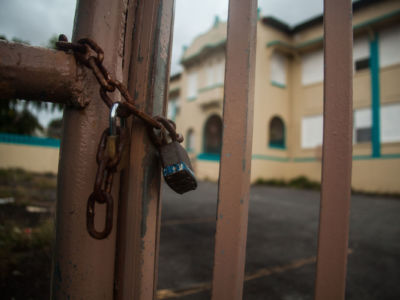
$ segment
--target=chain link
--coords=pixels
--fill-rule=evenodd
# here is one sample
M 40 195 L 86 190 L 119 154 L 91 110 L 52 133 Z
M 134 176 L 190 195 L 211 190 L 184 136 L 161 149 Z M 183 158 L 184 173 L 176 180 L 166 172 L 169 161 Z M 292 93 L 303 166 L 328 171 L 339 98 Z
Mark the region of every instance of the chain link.
M 100 95 L 105 104 L 109 107 L 115 102 L 106 94 L 118 90 L 125 101 L 121 102 L 121 106 L 118 111 L 118 114 L 122 117 L 126 117 L 132 114 L 144 121 L 146 125 L 158 129 L 164 128 L 161 122 L 157 121 L 160 119 L 151 116 L 143 111 L 139 110 L 134 104 L 134 101 L 127 88 L 119 81 L 113 78 L 103 64 L 104 55 L 103 51 L 96 42 L 89 38 L 80 39 L 75 43 L 68 42 L 68 41 L 65 35 L 60 35 L 59 40 L 56 44 L 57 48 L 65 51 L 72 50 L 77 60 L 82 64 L 91 69 L 101 87 L 100 88 Z
M 160 116 L 152 116 L 139 109 L 135 106 L 134 101 L 127 88 L 119 81 L 113 78 L 103 64 L 104 57 L 104 53 L 102 49 L 96 42 L 89 38 L 84 38 L 79 40 L 75 43 L 69 42 L 66 36 L 61 33 L 59 40 L 56 44 L 57 49 L 65 51 L 72 51 L 77 61 L 91 70 L 98 82 L 100 86 L 99 92 L 102 100 L 110 109 L 115 102 L 108 94 L 117 91 L 121 94 L 123 100 L 117 108 L 117 113 L 119 117 L 126 118 L 133 115 L 141 119 L 147 127 L 150 138 L 158 148 L 167 142 L 169 136 L 173 141 L 183 142 L 183 136 L 176 133 L 176 124 L 172 121 Z M 104 239 L 109 235 L 112 229 L 113 221 L 113 200 L 111 193 L 113 178 L 124 151 L 129 141 L 129 136 L 126 128 L 118 127 L 116 136 L 112 136 L 116 151 L 113 158 L 107 150 L 107 144 L 110 137 L 108 133 L 109 128 L 103 132 L 98 148 L 96 159 L 98 166 L 93 192 L 88 198 L 87 207 L 87 230 L 92 237 L 98 239 Z M 102 231 L 97 231 L 94 226 L 95 208 L 95 203 L 106 204 L 106 210 L 104 227 Z
M 119 127 L 116 141 L 117 145 L 116 154 L 114 157 L 110 157 L 107 147 L 107 140 L 109 132 L 109 128 L 104 130 L 99 143 L 96 159 L 98 166 L 93 192 L 89 197 L 87 205 L 87 228 L 90 235 L 97 239 L 103 239 L 107 237 L 112 230 L 113 218 L 113 199 L 111 195 L 111 191 L 112 187 L 114 174 L 117 172 L 117 167 L 122 157 L 125 148 L 129 140 L 128 131 L 124 128 Z M 106 204 L 106 211 L 105 222 L 103 231 L 97 231 L 94 226 L 95 208 L 95 203 Z

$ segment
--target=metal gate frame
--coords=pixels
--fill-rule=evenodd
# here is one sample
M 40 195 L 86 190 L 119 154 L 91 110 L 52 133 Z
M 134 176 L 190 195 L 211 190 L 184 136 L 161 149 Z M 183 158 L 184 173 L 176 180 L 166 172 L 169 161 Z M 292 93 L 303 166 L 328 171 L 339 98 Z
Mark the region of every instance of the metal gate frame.
M 114 206 L 114 228 L 109 237 L 101 241 L 92 239 L 86 232 L 86 200 L 91 192 L 96 170 L 95 154 L 102 128 L 107 126 L 107 109 L 100 100 L 97 83 L 90 72 L 78 65 L 71 54 L 0 41 L 0 99 L 19 98 L 57 102 L 66 104 L 59 168 L 57 200 L 56 239 L 52 280 L 52 299 L 130 299 L 147 300 L 156 298 L 161 205 L 160 198 L 160 167 L 155 149 L 148 139 L 143 123 L 135 118 L 129 125 L 131 133 L 130 162 L 113 188 Z M 251 161 L 257 13 L 257 0 L 230 0 L 227 37 L 224 109 L 224 126 L 218 197 L 218 215 L 215 242 L 215 255 L 212 290 L 212 300 L 242 299 L 247 230 Z M 352 139 L 352 0 L 324 0 L 324 129 L 321 203 L 315 300 L 344 299 L 349 223 Z M 95 40 L 104 48 L 106 65 L 113 76 L 124 83 L 135 97 L 136 105 L 150 114 L 166 114 L 174 9 L 174 0 L 81 0 L 77 4 L 73 41 L 86 36 Z M 100 206 L 97 213 L 101 216 L 104 212 Z

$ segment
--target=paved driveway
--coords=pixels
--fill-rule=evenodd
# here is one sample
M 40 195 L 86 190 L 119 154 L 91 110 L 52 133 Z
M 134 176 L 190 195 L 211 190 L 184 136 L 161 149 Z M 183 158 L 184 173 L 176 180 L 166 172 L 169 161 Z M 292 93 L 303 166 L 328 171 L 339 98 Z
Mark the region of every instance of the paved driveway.
M 282 188 L 255 186 L 251 190 L 246 266 L 246 277 L 243 300 L 265 299 L 313 299 L 313 294 L 319 211 L 319 192 Z M 160 249 L 158 294 L 160 299 L 210 299 L 210 284 L 212 276 L 216 207 L 217 184 L 200 182 L 199 188 L 195 191 L 182 196 L 175 194 L 167 187 L 163 187 L 163 209 Z M 349 258 L 346 299 L 400 299 L 400 199 L 360 195 L 353 195 L 351 206 L 351 225 L 349 247 Z

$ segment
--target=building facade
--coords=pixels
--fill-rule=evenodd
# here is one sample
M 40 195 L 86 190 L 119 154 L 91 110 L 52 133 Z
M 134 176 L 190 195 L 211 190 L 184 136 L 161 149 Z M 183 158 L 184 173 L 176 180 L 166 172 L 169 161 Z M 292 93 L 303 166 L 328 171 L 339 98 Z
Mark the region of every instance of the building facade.
M 277 179 L 289 180 L 299 176 L 305 176 L 311 180 L 320 181 L 321 171 L 321 152 L 323 124 L 323 20 L 321 15 L 293 28 L 272 17 L 259 18 L 257 32 L 256 66 L 251 181 Z M 400 1 L 369 1 L 354 2 L 353 7 L 354 47 L 353 54 L 353 106 L 354 110 L 353 153 L 353 168 L 352 185 L 355 190 L 391 193 L 400 193 Z M 184 70 L 171 78 L 169 113 L 185 137 L 184 145 L 190 154 L 197 176 L 201 179 L 217 180 L 219 171 L 219 155 L 221 147 L 223 125 L 222 120 L 223 106 L 226 33 L 227 24 L 216 19 L 211 29 L 198 37 L 186 48 L 181 61 Z

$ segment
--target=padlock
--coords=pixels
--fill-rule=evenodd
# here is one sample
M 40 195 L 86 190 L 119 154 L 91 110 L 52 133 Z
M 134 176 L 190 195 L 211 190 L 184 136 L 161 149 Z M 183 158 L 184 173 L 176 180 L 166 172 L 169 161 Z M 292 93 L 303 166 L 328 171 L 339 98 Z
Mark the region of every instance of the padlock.
M 172 142 L 162 145 L 159 149 L 163 169 L 162 172 L 165 180 L 168 185 L 177 193 L 182 194 L 197 188 L 197 181 L 193 171 L 189 156 L 184 148 L 178 142 L 173 140 Z
M 117 140 L 118 136 L 117 127 L 117 110 L 120 104 L 119 102 L 114 102 L 116 103 L 113 103 L 110 109 L 109 124 L 109 134 L 107 138 L 106 148 L 108 156 L 113 161 L 115 157 L 117 152 Z
M 120 172 L 128 166 L 129 162 L 129 158 L 130 138 L 128 129 L 125 127 L 121 127 L 123 128 L 118 128 L 120 129 L 119 140 L 119 147 L 121 152 L 121 156 L 117 167 L 117 172 Z
M 111 107 L 110 111 L 109 122 L 108 137 L 107 135 L 106 148 L 107 154 L 111 162 L 117 166 L 117 171 L 119 172 L 126 167 L 129 159 L 129 133 L 125 125 L 125 119 L 118 116 L 118 109 L 120 106 L 120 102 L 115 102 Z

